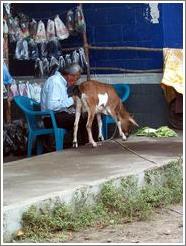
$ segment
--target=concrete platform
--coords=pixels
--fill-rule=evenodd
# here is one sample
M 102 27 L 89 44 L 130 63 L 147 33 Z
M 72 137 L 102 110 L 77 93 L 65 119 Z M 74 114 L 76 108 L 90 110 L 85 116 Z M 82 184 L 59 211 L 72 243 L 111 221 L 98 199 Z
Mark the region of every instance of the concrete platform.
M 88 144 L 77 149 L 68 149 L 61 152 L 55 152 L 13 162 L 5 163 L 3 169 L 3 191 L 4 216 L 3 220 L 4 236 L 4 240 L 7 240 L 13 232 L 20 228 L 20 222 L 22 214 L 25 210 L 33 204 L 38 205 L 50 201 L 51 203 L 57 199 L 67 202 L 71 200 L 74 193 L 79 189 L 85 187 L 89 187 L 93 190 L 98 188 L 99 184 L 111 179 L 116 179 L 133 174 L 140 174 L 145 170 L 166 164 L 170 161 L 174 160 L 183 155 L 183 145 L 182 132 L 178 137 L 157 139 L 131 136 L 125 143 L 118 139 L 119 143 L 112 141 L 107 141 L 97 148 L 93 148 Z M 136 155 L 119 144 L 120 143 L 131 149 L 141 156 Z

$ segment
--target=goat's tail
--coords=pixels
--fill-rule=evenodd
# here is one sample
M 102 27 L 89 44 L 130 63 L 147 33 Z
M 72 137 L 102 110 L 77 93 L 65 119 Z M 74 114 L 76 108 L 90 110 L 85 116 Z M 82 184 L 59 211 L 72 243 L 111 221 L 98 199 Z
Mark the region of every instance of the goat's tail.
M 73 87 L 72 94 L 75 96 L 79 96 L 77 97 L 81 98 L 81 94 L 82 94 L 80 90 L 78 85 L 76 85 Z

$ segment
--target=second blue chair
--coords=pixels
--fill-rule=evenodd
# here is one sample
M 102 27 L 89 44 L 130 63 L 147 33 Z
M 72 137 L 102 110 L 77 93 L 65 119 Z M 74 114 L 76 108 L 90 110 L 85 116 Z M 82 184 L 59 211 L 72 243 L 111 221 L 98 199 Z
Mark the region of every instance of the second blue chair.
M 112 84 L 112 85 L 115 89 L 122 102 L 126 101 L 128 98 L 130 93 L 130 89 L 129 85 L 125 84 Z M 108 139 L 108 128 L 109 124 L 111 124 L 115 123 L 115 122 L 111 116 L 107 115 L 103 115 L 102 118 L 102 131 L 104 139 Z

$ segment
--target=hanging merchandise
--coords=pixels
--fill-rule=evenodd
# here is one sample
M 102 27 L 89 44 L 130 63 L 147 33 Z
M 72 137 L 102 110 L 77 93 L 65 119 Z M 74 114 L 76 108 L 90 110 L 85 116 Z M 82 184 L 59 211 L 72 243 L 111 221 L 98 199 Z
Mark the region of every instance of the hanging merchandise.
M 57 59 L 53 56 L 52 55 L 50 62 L 50 68 L 54 66 L 55 65 L 59 66 L 59 63 Z
M 61 55 L 61 45 L 59 41 L 59 40 L 56 39 L 56 40 L 49 41 L 47 44 L 48 57 L 51 58 L 53 55 L 57 60 Z
M 80 56 L 78 52 L 75 50 L 74 52 L 73 50 L 72 57 L 72 62 L 75 63 L 79 63 L 79 56 Z
M 36 23 L 35 19 L 31 19 L 33 20 L 29 23 L 29 33 L 31 38 L 35 39 L 36 38 L 37 30 L 37 21 Z
M 10 13 L 11 3 L 4 3 L 3 6 L 3 10 L 4 10 L 6 15 L 8 16 L 12 13 Z
M 73 34 L 75 32 L 74 19 L 74 15 L 72 10 L 69 10 L 67 13 L 66 21 L 66 25 L 68 30 L 70 34 Z
M 61 57 L 60 55 L 59 60 L 59 66 L 60 68 L 64 68 L 65 66 L 65 60 L 62 55 Z
M 40 58 L 37 58 L 35 62 L 35 76 L 38 77 L 42 77 L 43 75 L 43 64 Z
M 42 59 L 48 56 L 47 41 L 43 41 L 39 43 L 38 44 L 39 58 Z
M 8 27 L 7 23 L 5 19 L 3 19 L 3 32 L 4 34 L 8 34 Z
M 49 76 L 53 75 L 59 68 L 59 63 L 57 59 L 53 56 L 52 56 L 50 61 L 49 68 Z
M 72 63 L 72 61 L 70 57 L 70 54 L 66 54 L 65 58 L 65 62 L 67 66 L 68 65 Z
M 18 18 L 14 17 L 16 18 L 14 18 L 10 16 L 7 20 L 8 30 L 10 42 L 15 42 L 21 39 L 22 37 L 23 39 L 23 34 L 21 28 L 19 26 L 19 22 Z
M 62 21 L 59 17 L 58 15 L 57 15 L 54 20 L 55 24 L 56 32 L 57 37 L 62 40 L 67 39 L 69 37 L 69 33 L 68 30 Z
M 80 59 L 81 67 L 87 67 L 88 65 L 88 63 L 86 59 L 85 53 L 83 48 L 79 48 L 79 53 Z
M 19 60 L 27 60 L 29 59 L 28 48 L 28 44 L 26 40 L 22 39 L 21 38 L 18 42 L 17 40 L 15 54 L 15 58 Z
M 19 95 L 22 96 L 26 96 L 27 98 L 28 94 L 27 87 L 25 83 L 23 82 L 22 84 L 21 81 L 18 85 Z
M 37 44 L 33 39 L 31 39 L 28 41 L 28 45 L 29 57 L 31 60 L 36 60 L 39 56 L 39 52 Z
M 44 76 L 48 76 L 49 72 L 49 62 L 47 58 L 45 58 L 42 60 L 43 64 L 43 72 Z
M 13 82 L 10 87 L 10 96 L 12 97 L 20 95 L 19 94 L 19 93 L 16 81 L 13 81 Z
M 29 36 L 29 18 L 25 15 L 23 13 L 19 13 L 18 16 L 20 28 L 21 28 L 23 35 L 25 38 Z
M 40 103 L 41 86 L 40 84 L 39 86 L 39 84 L 35 82 L 36 83 L 29 83 L 29 92 L 32 99 L 37 102 Z
M 44 23 L 40 20 L 38 24 L 36 36 L 36 42 L 38 42 L 38 43 L 46 41 L 46 34 L 45 27 Z
M 75 30 L 78 32 L 82 33 L 86 31 L 86 27 L 85 20 L 83 13 L 83 12 L 80 6 L 77 6 L 77 7 L 75 11 Z
M 54 40 L 56 39 L 55 30 L 55 25 L 54 21 L 53 21 L 49 19 L 47 23 L 47 33 L 46 31 L 47 38 L 49 41 Z

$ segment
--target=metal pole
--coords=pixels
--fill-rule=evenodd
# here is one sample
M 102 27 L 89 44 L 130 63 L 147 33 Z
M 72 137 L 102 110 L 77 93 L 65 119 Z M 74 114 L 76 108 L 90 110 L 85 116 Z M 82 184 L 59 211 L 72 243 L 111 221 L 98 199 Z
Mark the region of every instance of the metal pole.
M 124 46 L 108 47 L 97 46 L 93 46 L 89 45 L 89 49 L 96 50 L 135 50 L 139 51 L 154 52 L 161 52 L 164 50 L 161 48 L 156 48 L 140 47 Z

